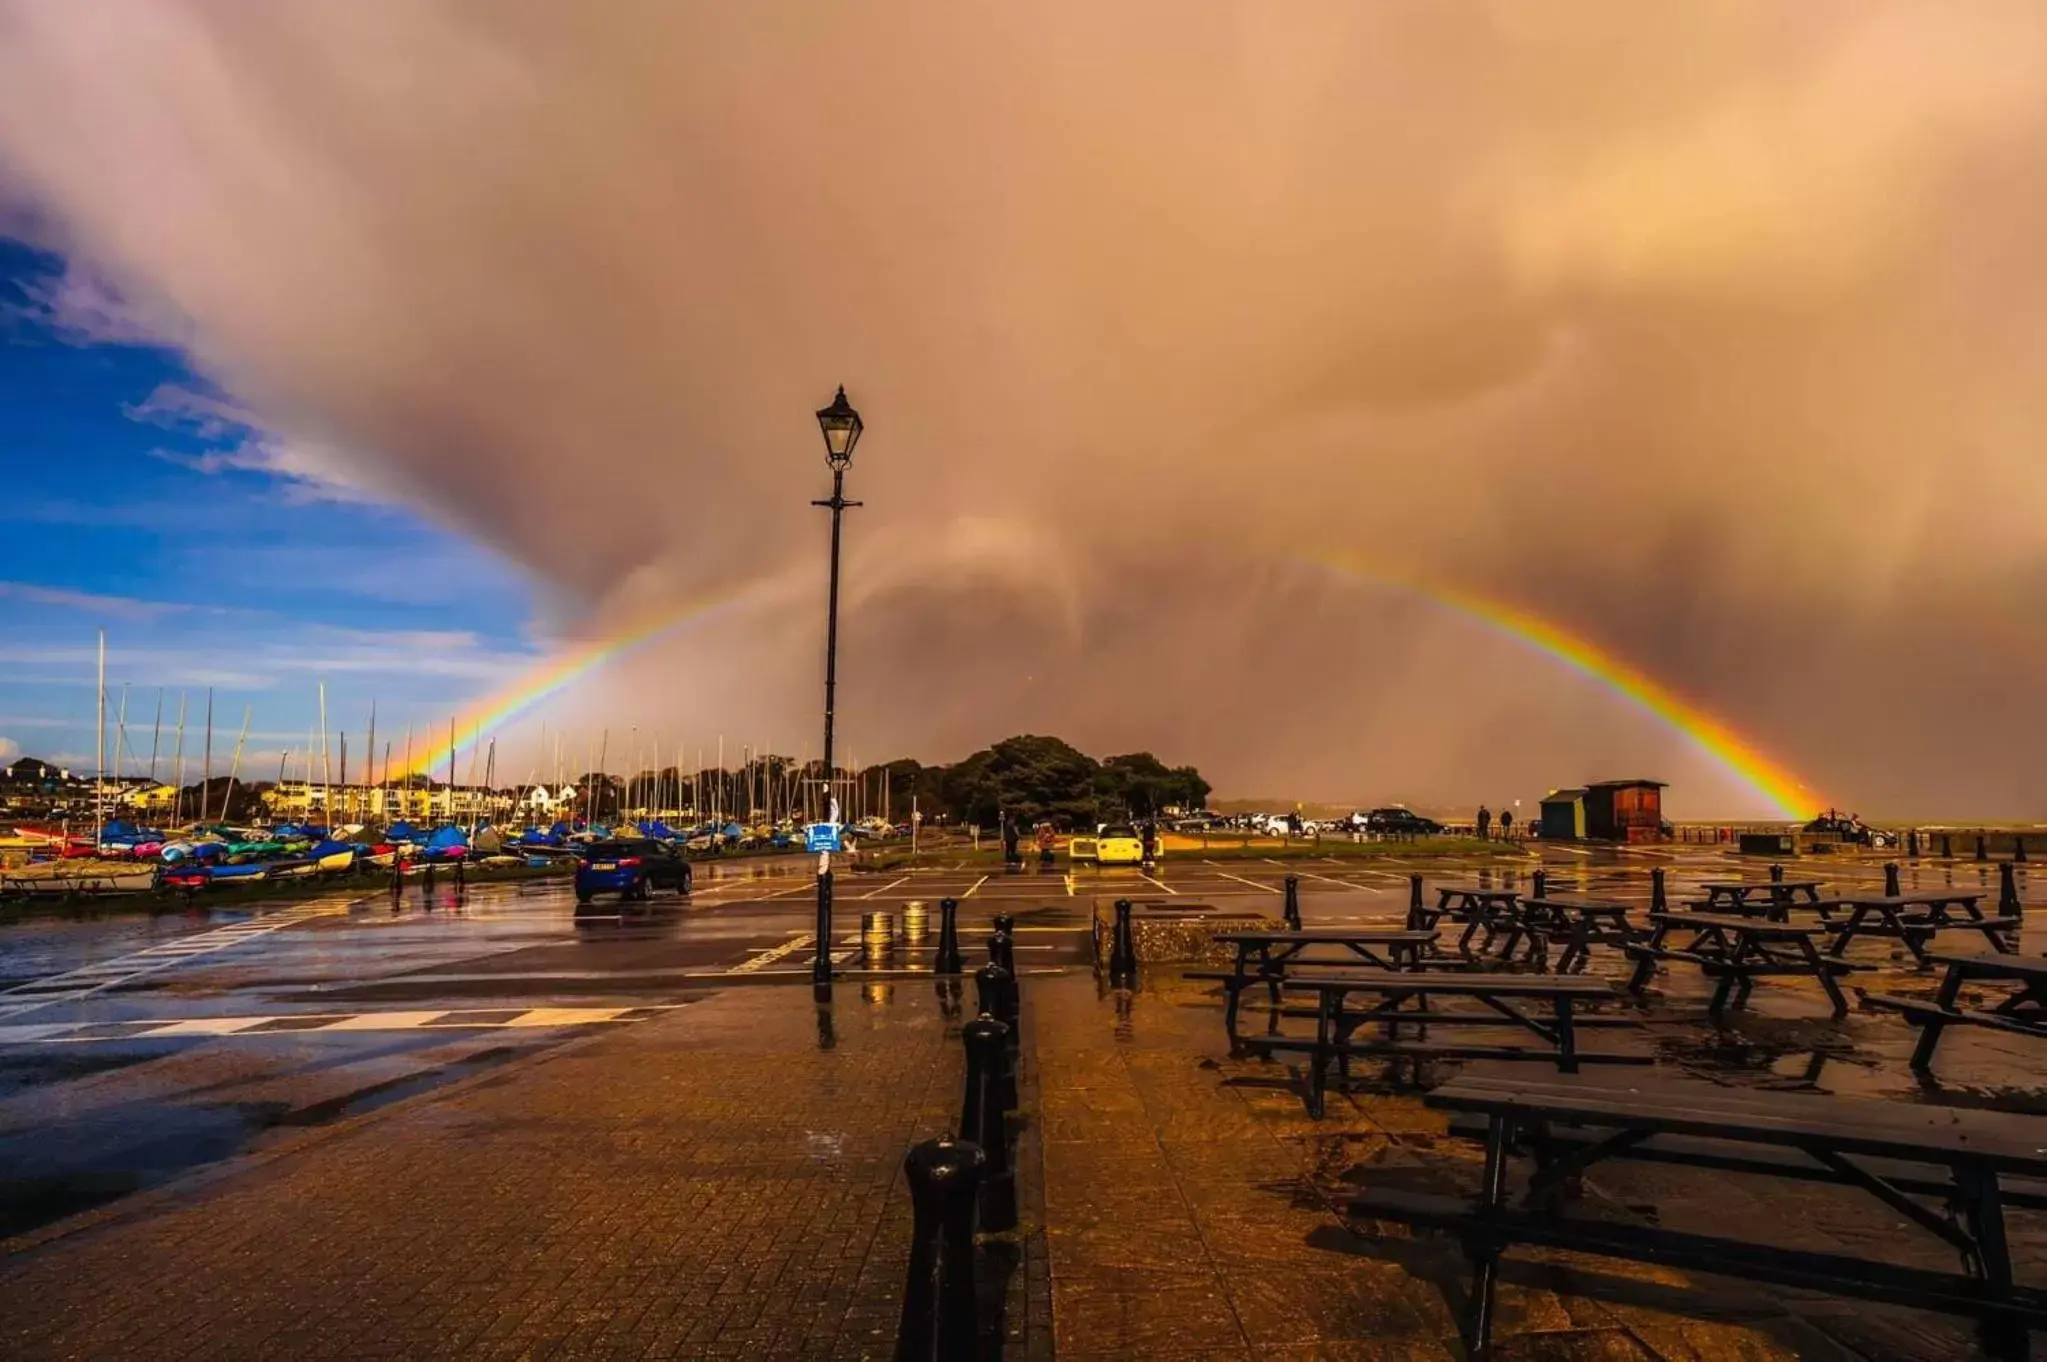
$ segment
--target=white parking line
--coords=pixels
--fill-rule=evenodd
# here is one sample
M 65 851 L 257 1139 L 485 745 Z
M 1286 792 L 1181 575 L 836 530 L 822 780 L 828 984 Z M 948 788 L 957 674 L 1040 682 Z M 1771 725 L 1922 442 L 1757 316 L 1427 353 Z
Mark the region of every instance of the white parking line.
M 1140 873 L 1140 877 L 1172 896 L 1177 896 L 1180 891 L 1151 876 Z
M 983 875 L 969 888 L 960 896 L 962 899 L 970 897 L 984 884 L 992 877 L 988 875 Z
M 810 946 L 815 940 L 815 933 L 804 933 L 793 937 L 780 945 L 763 951 L 753 959 L 731 967 L 723 972 L 729 974 L 752 973 L 780 960 L 796 951 Z
M 1283 890 L 1276 886 L 1266 884 L 1227 872 L 1217 868 L 1216 873 L 1224 877 L 1238 882 L 1259 890 L 1275 894 L 1282 894 Z
M 906 875 L 888 884 L 880 887 L 868 893 L 856 896 L 865 899 L 871 899 L 877 897 L 888 890 L 896 887 L 908 881 L 911 877 Z

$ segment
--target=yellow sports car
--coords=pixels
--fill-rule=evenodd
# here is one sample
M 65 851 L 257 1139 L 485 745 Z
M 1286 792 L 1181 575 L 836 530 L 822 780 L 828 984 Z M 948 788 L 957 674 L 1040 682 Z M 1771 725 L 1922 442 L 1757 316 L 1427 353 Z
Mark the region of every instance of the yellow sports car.
M 1143 839 L 1136 829 L 1128 825 L 1105 825 L 1092 837 L 1076 837 L 1072 839 L 1070 853 L 1074 861 L 1092 861 L 1101 866 L 1120 865 L 1140 865 L 1145 861 Z

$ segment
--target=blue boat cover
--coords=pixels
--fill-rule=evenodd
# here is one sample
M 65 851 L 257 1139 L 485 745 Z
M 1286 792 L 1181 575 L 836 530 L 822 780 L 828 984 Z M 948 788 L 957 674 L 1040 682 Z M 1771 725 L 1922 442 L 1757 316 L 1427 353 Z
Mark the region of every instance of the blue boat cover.
M 469 839 L 461 827 L 453 825 L 445 825 L 435 829 L 425 842 L 428 852 L 445 850 L 458 847 L 467 847 Z
M 417 829 L 409 822 L 401 820 L 389 827 L 386 831 L 386 840 L 393 842 L 406 841 L 418 841 L 420 835 Z

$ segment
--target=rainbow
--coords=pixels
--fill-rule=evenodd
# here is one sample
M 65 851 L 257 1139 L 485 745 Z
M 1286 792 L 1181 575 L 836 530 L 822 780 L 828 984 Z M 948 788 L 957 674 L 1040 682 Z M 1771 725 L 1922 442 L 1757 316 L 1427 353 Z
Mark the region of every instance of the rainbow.
M 1306 559 L 1314 565 L 1378 584 L 1403 588 L 1499 632 L 1601 684 L 1684 735 L 1789 821 L 1812 818 L 1820 803 L 1805 782 L 1722 721 L 1596 643 L 1522 607 L 1465 589 L 1378 573 L 1335 558 Z
M 452 721 L 453 750 L 458 753 L 489 737 L 540 702 L 658 638 L 688 625 L 703 624 L 743 604 L 752 594 L 758 583 L 729 595 L 696 601 L 647 616 L 609 635 L 573 647 L 540 664 L 506 688 L 470 706 Z M 433 747 L 436 730 L 429 728 L 429 752 L 414 759 L 408 773 L 431 775 L 444 768 L 452 749 L 448 746 Z

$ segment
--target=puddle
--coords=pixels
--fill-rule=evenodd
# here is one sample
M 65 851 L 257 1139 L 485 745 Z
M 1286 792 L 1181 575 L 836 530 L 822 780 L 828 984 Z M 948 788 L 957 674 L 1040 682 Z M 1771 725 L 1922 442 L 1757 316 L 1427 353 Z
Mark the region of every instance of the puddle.
M 515 1046 L 480 1051 L 454 1062 L 300 1106 L 285 1102 L 139 1103 L 111 1107 L 59 1125 L 17 1132 L 0 1138 L 0 1238 L 23 1233 L 169 1181 L 182 1174 L 264 1146 L 266 1135 L 319 1126 L 374 1110 L 491 1067 L 527 1051 Z M 80 1069 L 89 1072 L 156 1057 L 153 1052 L 138 1051 Z M 37 1065 L 37 1081 L 48 1081 L 49 1066 Z

